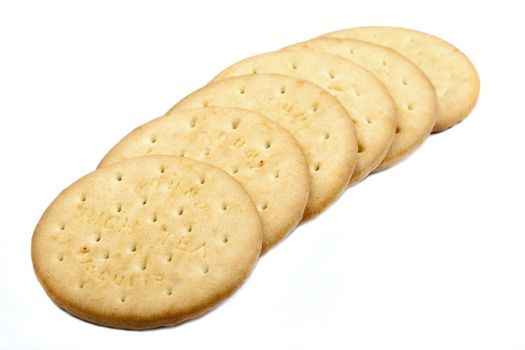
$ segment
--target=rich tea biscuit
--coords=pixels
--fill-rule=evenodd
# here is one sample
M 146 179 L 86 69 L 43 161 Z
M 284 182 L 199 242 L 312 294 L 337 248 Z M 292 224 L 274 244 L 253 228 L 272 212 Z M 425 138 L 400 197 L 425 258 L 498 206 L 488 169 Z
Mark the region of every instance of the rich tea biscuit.
M 385 87 L 375 76 L 364 69 L 340 57 L 307 49 L 297 49 L 272 52 L 248 58 L 229 67 L 215 77 L 214 81 L 239 75 L 269 73 L 286 75 L 306 80 L 326 90 L 338 99 L 348 112 L 355 124 L 358 141 L 358 162 L 352 178 L 351 183 L 356 183 L 365 177 L 377 167 L 386 155 L 394 138 L 397 122 L 394 102 Z
M 139 329 L 173 325 L 200 315 L 216 305 L 235 291 L 248 276 L 260 255 L 263 234 L 259 215 L 250 197 L 238 182 L 225 172 L 208 164 L 189 159 L 169 156 L 148 156 L 124 161 L 97 170 L 85 176 L 64 190 L 47 208 L 35 230 L 32 241 L 32 258 L 36 275 L 47 293 L 56 304 L 75 316 L 94 323 L 120 328 Z
M 412 62 L 400 54 L 386 47 L 354 39 L 343 39 L 328 37 L 322 37 L 291 46 L 286 49 L 307 48 L 337 55 L 356 63 L 375 75 L 385 86 L 396 104 L 397 120 L 396 134 L 391 147 L 386 156 L 376 170 L 382 170 L 395 164 L 405 158 L 415 149 L 421 145 L 431 132 L 436 120 L 436 98 L 433 86 L 427 76 Z
M 302 148 L 308 163 L 310 178 L 310 196 L 305 210 L 304 219 L 310 218 L 322 211 L 342 193 L 348 184 L 357 160 L 357 143 L 352 123 L 346 111 L 336 99 L 324 90 L 305 81 L 285 76 L 258 74 L 227 79 L 211 83 L 186 97 L 171 109 L 167 114 L 168 116 L 180 109 L 208 106 L 218 106 L 237 107 L 259 112 L 288 130 L 296 139 Z
M 263 253 L 284 238 L 301 220 L 309 195 L 310 181 L 307 163 L 301 148 L 294 137 L 276 123 L 256 112 L 237 108 L 215 107 L 205 107 L 196 109 L 177 110 L 167 116 L 153 120 L 135 129 L 114 146 L 104 158 L 99 166 L 104 166 L 121 160 L 157 154 L 184 156 L 212 164 L 230 173 L 246 190 L 256 205 L 262 220 L 264 234 Z
M 389 47 L 404 55 L 416 64 L 430 79 L 436 90 L 438 108 L 436 121 L 433 131 L 437 132 L 445 130 L 460 122 L 469 115 L 476 103 L 479 95 L 480 85 L 479 77 L 474 67 L 468 58 L 458 49 L 449 43 L 437 37 L 421 32 L 404 28 L 388 27 L 360 27 L 328 33 L 327 36 L 343 38 L 352 38 L 367 41 Z

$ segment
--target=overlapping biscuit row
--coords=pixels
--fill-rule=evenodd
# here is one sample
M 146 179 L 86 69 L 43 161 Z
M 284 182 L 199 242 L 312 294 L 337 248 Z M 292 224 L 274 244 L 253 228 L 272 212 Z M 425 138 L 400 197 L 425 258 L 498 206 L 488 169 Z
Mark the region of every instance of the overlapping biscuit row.
M 452 45 L 436 37 L 408 29 L 384 27 L 363 27 L 335 32 L 276 51 L 248 58 L 225 69 L 207 85 L 181 100 L 163 116 L 136 128 L 115 145 L 102 160 L 98 168 L 64 190 L 45 211 L 33 234 L 32 259 L 37 277 L 52 301 L 72 314 L 94 323 L 120 328 L 141 329 L 172 325 L 199 316 L 232 294 L 248 276 L 260 255 L 279 243 L 302 221 L 313 218 L 336 200 L 348 187 L 364 179 L 370 173 L 395 165 L 423 143 L 430 133 L 444 130 L 463 120 L 475 105 L 479 92 L 479 78 L 468 58 Z

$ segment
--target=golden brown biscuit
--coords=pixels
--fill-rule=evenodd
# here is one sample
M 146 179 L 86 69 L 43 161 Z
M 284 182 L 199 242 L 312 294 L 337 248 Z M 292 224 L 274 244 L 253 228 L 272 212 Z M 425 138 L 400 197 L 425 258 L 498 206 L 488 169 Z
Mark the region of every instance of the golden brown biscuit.
M 358 161 L 351 182 L 353 184 L 363 179 L 378 166 L 386 155 L 392 143 L 395 133 L 397 122 L 394 102 L 385 87 L 375 76 L 359 66 L 340 57 L 307 49 L 297 49 L 272 52 L 248 58 L 232 65 L 215 77 L 214 81 L 230 77 L 249 74 L 282 74 L 306 80 L 324 89 L 337 98 L 347 111 L 354 123 L 358 140 Z
M 301 221 L 309 195 L 310 181 L 307 163 L 301 148 L 294 137 L 276 123 L 256 112 L 237 108 L 217 107 L 205 107 L 196 109 L 178 110 L 167 116 L 156 119 L 138 127 L 120 141 L 104 158 L 99 166 L 105 166 L 121 160 L 156 154 L 172 155 L 188 157 L 214 165 L 230 173 L 246 190 L 256 205 L 262 220 L 264 234 L 263 253 L 281 240 Z
M 400 54 L 386 47 L 354 39 L 343 39 L 328 37 L 322 37 L 291 46 L 286 49 L 301 48 L 307 48 L 337 55 L 361 66 L 376 76 L 385 86 L 396 104 L 397 120 L 396 136 L 386 156 L 376 170 L 381 170 L 394 165 L 406 157 L 414 150 L 421 145 L 431 132 L 436 120 L 436 98 L 434 88 L 427 76 L 415 65 L 409 60 Z
M 225 106 L 242 108 L 259 112 L 280 125 L 294 136 L 302 148 L 309 166 L 310 178 L 310 195 L 304 214 L 305 219 L 313 217 L 334 201 L 346 188 L 355 166 L 357 158 L 357 144 L 352 122 L 342 105 L 332 96 L 322 89 L 305 81 L 285 76 L 259 74 L 232 78 L 211 83 L 184 98 L 166 114 L 169 115 L 180 109 L 208 106 Z
M 121 328 L 139 329 L 173 325 L 202 314 L 233 293 L 249 275 L 259 256 L 262 243 L 262 228 L 258 212 L 249 196 L 237 181 L 223 171 L 210 165 L 193 160 L 167 156 L 149 156 L 120 162 L 97 170 L 85 176 L 64 190 L 47 208 L 35 230 L 32 242 L 32 258 L 36 275 L 47 293 L 56 304 L 75 316 L 94 323 Z
M 479 77 L 474 67 L 468 58 L 458 49 L 449 43 L 437 37 L 421 32 L 404 28 L 388 27 L 360 27 L 333 32 L 326 35 L 333 37 L 358 39 L 386 46 L 397 51 L 415 63 L 430 79 L 436 89 L 438 107 L 437 118 L 433 131 L 438 132 L 448 129 L 466 118 L 475 106 L 479 95 L 480 85 Z

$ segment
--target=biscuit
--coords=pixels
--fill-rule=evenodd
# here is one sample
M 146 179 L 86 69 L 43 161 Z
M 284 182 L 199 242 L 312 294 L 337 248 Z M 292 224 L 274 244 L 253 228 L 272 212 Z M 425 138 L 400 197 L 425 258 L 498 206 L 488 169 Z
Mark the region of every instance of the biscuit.
M 479 95 L 480 85 L 479 77 L 474 67 L 468 58 L 458 49 L 449 43 L 437 37 L 421 32 L 409 29 L 390 27 L 358 27 L 360 28 L 347 29 L 326 34 L 326 36 L 358 39 L 386 46 L 399 52 L 415 63 L 429 78 L 434 85 L 437 97 L 437 119 L 433 131 L 437 132 L 445 130 L 460 122 L 469 115 L 476 103 Z
M 238 182 L 225 172 L 208 164 L 184 158 L 168 156 L 147 156 L 113 164 L 90 173 L 67 188 L 52 202 L 43 215 L 34 232 L 32 242 L 32 257 L 35 273 L 50 298 L 59 306 L 77 317 L 95 323 L 118 328 L 139 329 L 173 325 L 200 315 L 216 305 L 235 291 L 251 272 L 260 254 L 262 242 L 262 227 L 257 210 L 249 196 Z
M 172 155 L 188 157 L 214 165 L 230 173 L 246 190 L 256 205 L 262 220 L 264 234 L 263 253 L 281 240 L 301 221 L 309 194 L 310 180 L 307 164 L 301 148 L 294 137 L 276 123 L 255 112 L 237 108 L 215 107 L 205 107 L 196 109 L 178 110 L 167 116 L 153 120 L 135 129 L 114 146 L 104 158 L 99 166 L 103 166 L 127 159 L 156 154 Z
M 395 51 L 385 47 L 367 42 L 351 39 L 342 39 L 327 37 L 322 37 L 288 47 L 289 48 L 307 48 L 337 55 L 356 63 L 375 75 L 385 86 L 396 104 L 397 120 L 396 134 L 391 147 L 386 156 L 376 170 L 381 170 L 394 165 L 408 156 L 411 152 L 422 144 L 432 131 L 436 118 L 436 98 L 434 88 L 427 76 L 415 65 L 409 60 Z
M 239 75 L 269 73 L 286 75 L 306 80 L 324 89 L 337 98 L 348 112 L 354 122 L 358 140 L 358 161 L 351 182 L 353 184 L 363 179 L 379 165 L 385 156 L 394 138 L 396 127 L 396 116 L 394 102 L 383 84 L 374 76 L 362 68 L 340 57 L 307 49 L 297 49 L 272 52 L 249 58 L 232 65 L 213 79 L 218 80 Z
M 310 194 L 303 218 L 308 219 L 319 213 L 337 198 L 347 186 L 357 160 L 357 145 L 353 125 L 346 111 L 336 99 L 324 90 L 305 81 L 284 76 L 257 74 L 227 79 L 211 83 L 186 97 L 171 109 L 166 115 L 173 114 L 176 110 L 206 106 L 222 106 L 237 107 L 256 111 L 276 122 L 292 134 L 302 148 L 308 163 L 310 178 Z

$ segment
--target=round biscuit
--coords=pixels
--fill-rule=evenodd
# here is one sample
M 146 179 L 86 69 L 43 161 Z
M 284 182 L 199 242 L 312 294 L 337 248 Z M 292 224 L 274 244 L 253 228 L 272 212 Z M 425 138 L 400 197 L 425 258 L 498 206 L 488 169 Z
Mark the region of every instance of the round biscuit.
M 421 32 L 409 29 L 393 27 L 364 27 L 342 30 L 326 34 L 326 36 L 344 38 L 352 38 L 366 41 L 385 46 L 397 51 L 412 61 L 428 76 L 435 88 L 437 99 L 437 117 L 433 132 L 437 132 L 445 130 L 460 122 L 467 117 L 474 107 L 477 101 L 480 89 L 479 77 L 473 65 L 465 54 L 451 44 L 437 37 Z
M 276 123 L 256 112 L 237 108 L 219 107 L 204 107 L 195 109 L 184 109 L 175 111 L 169 115 L 151 121 L 135 129 L 115 145 L 102 160 L 99 167 L 127 159 L 156 154 L 171 155 L 187 157 L 212 164 L 231 174 L 247 191 L 256 205 L 262 220 L 264 234 L 263 253 L 284 238 L 301 221 L 309 194 L 310 180 L 307 164 L 301 148 L 294 137 Z
M 272 52 L 248 58 L 232 65 L 217 75 L 213 80 L 218 80 L 239 75 L 269 73 L 287 75 L 308 81 L 324 89 L 337 98 L 347 111 L 354 123 L 358 141 L 358 161 L 351 181 L 351 185 L 363 179 L 379 165 L 386 155 L 392 143 L 395 133 L 397 122 L 394 102 L 383 84 L 372 74 L 355 64 L 338 56 L 306 49 L 297 49 Z
M 328 37 L 322 37 L 291 46 L 285 49 L 307 48 L 336 55 L 356 63 L 375 75 L 385 86 L 396 104 L 397 120 L 396 136 L 386 156 L 375 171 L 379 171 L 394 165 L 405 158 L 414 150 L 420 146 L 432 131 L 436 120 L 436 98 L 434 88 L 427 76 L 414 64 L 409 60 L 395 51 L 386 47 L 354 39 L 343 39 Z
M 77 317 L 95 323 L 118 328 L 139 329 L 173 325 L 198 316 L 216 305 L 235 291 L 247 277 L 254 267 L 260 254 L 262 242 L 262 228 L 258 212 L 249 196 L 238 182 L 225 172 L 208 164 L 189 159 L 170 156 L 148 156 L 124 161 L 96 170 L 77 181 L 60 193 L 45 211 L 34 232 L 32 242 L 32 257 L 34 269 L 38 279 L 51 299 L 59 306 Z
M 236 107 L 256 111 L 279 124 L 294 136 L 303 150 L 308 164 L 310 179 L 310 194 L 303 219 L 308 219 L 319 213 L 337 198 L 345 190 L 352 175 L 357 159 L 357 145 L 353 125 L 346 111 L 336 99 L 324 90 L 303 80 L 280 75 L 257 74 L 231 78 L 211 83 L 186 97 L 174 106 L 166 115 L 172 114 L 181 109 L 208 106 L 223 106 Z

